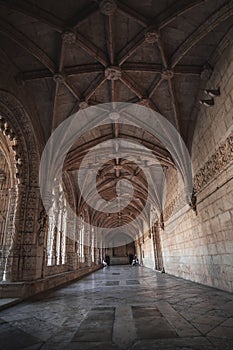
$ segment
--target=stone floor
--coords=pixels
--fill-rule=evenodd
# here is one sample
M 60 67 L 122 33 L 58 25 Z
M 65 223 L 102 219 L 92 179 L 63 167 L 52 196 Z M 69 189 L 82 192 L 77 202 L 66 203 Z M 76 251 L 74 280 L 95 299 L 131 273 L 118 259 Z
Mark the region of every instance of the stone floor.
M 164 274 L 160 274 L 143 267 L 119 266 L 112 266 L 96 272 L 66 287 L 37 296 L 32 299 L 0 312 L 0 350 L 7 350 L 22 349 L 39 350 L 67 350 L 72 349 L 82 350 L 93 349 L 109 350 L 114 349 L 149 350 L 178 350 L 195 349 L 210 350 L 215 349 L 228 350 L 233 349 L 233 294 L 200 285 Z

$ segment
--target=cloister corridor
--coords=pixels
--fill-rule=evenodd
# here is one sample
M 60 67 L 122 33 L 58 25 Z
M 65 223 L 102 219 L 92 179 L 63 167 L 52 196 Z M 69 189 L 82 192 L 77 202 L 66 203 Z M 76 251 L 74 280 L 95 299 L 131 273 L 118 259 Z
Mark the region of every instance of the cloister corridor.
M 0 0 L 0 350 L 233 350 L 233 0 Z

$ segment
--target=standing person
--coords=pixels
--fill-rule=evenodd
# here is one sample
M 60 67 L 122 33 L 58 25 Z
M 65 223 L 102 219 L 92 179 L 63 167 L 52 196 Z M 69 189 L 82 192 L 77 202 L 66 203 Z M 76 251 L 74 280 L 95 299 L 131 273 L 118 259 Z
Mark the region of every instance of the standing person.
M 110 256 L 108 255 L 106 255 L 105 260 L 108 266 L 110 266 Z

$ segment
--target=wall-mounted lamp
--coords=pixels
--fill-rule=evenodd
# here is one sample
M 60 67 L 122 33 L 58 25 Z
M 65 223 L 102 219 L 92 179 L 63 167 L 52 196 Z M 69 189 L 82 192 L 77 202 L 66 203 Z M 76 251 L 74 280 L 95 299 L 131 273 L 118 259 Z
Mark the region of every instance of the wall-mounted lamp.
M 204 90 L 205 94 L 213 98 L 213 97 L 220 96 L 220 88 L 216 88 L 218 89 L 206 89 Z
M 201 102 L 199 103 L 207 107 L 210 107 L 214 105 L 214 99 L 212 98 L 210 99 L 202 99 L 198 102 Z

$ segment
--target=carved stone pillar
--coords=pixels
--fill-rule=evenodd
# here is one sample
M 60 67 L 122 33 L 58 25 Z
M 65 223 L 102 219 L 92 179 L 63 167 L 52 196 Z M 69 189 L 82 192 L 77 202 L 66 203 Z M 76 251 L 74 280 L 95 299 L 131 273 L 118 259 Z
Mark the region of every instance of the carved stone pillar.
M 40 192 L 38 187 L 31 187 L 26 187 L 25 192 L 26 195 L 25 200 L 25 205 L 22 206 L 22 210 L 24 214 L 22 216 L 24 219 L 20 225 L 22 228 L 20 232 L 21 234 L 20 243 L 21 247 L 20 256 L 20 264 L 19 279 L 28 280 L 32 280 L 40 278 L 41 276 L 43 261 L 43 252 L 44 234 L 43 230 L 38 232 L 38 221 L 40 217 L 41 213 L 41 205 Z
M 15 218 L 15 214 L 17 199 L 17 189 L 13 188 L 12 188 L 8 190 L 8 196 L 9 198 L 7 215 L 6 222 L 7 223 L 6 230 L 6 234 L 4 242 L 4 255 L 5 259 L 3 275 L 2 280 L 4 282 L 12 281 L 13 259 L 14 253 L 15 248 L 16 250 L 16 239 Z
M 66 243 L 66 247 L 67 251 L 66 255 L 67 259 L 67 263 L 69 270 L 73 270 L 77 269 L 78 261 L 78 242 L 76 241 L 78 238 L 75 233 L 76 229 L 76 224 L 73 220 L 68 218 L 67 220 L 67 224 Z

